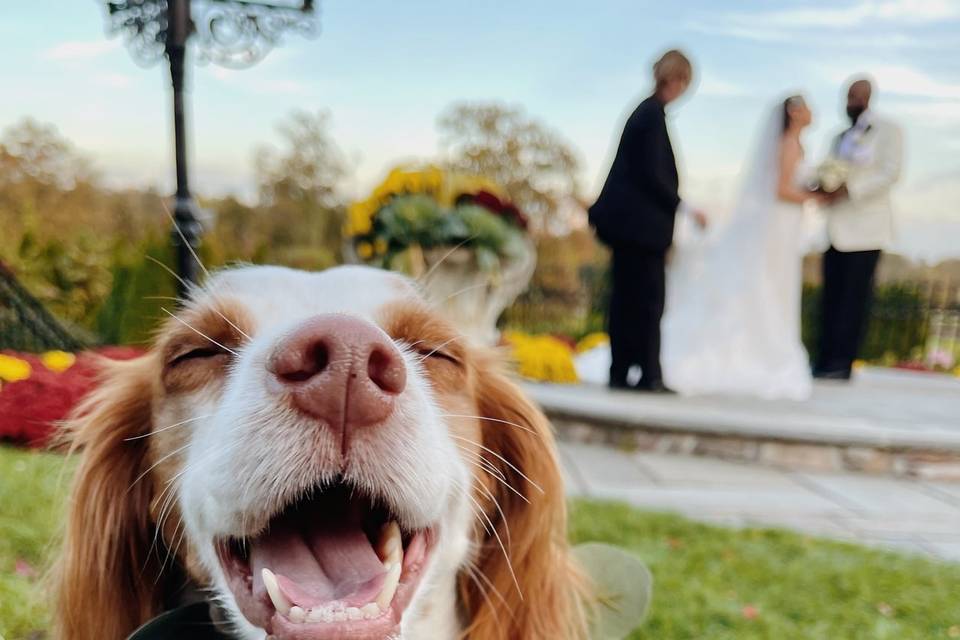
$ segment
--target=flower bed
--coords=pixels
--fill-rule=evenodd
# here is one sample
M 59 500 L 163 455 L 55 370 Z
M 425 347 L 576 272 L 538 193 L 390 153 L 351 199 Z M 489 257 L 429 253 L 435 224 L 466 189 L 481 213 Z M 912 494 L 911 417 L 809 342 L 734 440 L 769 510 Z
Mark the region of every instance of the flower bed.
M 55 430 L 57 422 L 64 419 L 72 408 L 96 385 L 97 360 L 102 357 L 120 360 L 129 359 L 140 355 L 140 350 L 127 347 L 107 347 L 94 352 L 84 352 L 77 354 L 55 351 L 38 354 L 27 354 L 7 351 L 0 353 L 0 442 L 10 442 L 38 448 L 47 444 Z

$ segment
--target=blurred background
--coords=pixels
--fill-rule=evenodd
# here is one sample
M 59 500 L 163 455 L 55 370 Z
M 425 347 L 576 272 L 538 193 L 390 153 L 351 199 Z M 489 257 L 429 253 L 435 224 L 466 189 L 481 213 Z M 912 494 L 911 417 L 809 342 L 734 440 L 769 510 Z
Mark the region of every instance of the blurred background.
M 284 34 L 282 44 L 250 68 L 187 63 L 188 153 L 192 186 L 205 213 L 204 258 L 213 264 L 239 259 L 321 269 L 342 260 L 340 227 L 348 204 L 367 195 L 394 166 L 411 160 L 477 170 L 474 142 L 491 152 L 481 168 L 495 171 L 521 209 L 531 209 L 540 257 L 532 288 L 503 318 L 502 325 L 578 338 L 600 328 L 605 258 L 586 230 L 584 209 L 601 186 L 624 117 L 648 91 L 651 61 L 667 46 L 683 46 L 695 59 L 697 88 L 670 115 L 685 197 L 721 219 L 736 189 L 738 171 L 765 109 L 786 92 L 804 92 L 816 113 L 805 142 L 811 158 L 822 159 L 831 136 L 846 126 L 842 110 L 843 82 L 854 73 L 870 73 L 879 85 L 874 107 L 900 123 L 906 131 L 906 173 L 897 192 L 899 235 L 894 255 L 885 256 L 876 316 L 906 324 L 903 330 L 872 336 L 864 357 L 950 368 L 957 353 L 949 339 L 928 346 L 929 332 L 956 331 L 955 296 L 960 270 L 960 78 L 960 5 L 947 1 L 859 1 L 838 3 L 686 2 L 679 8 L 632 2 L 605 2 L 586 11 L 573 3 L 530 2 L 504 9 L 491 3 L 323 2 L 316 37 Z M 0 28 L 5 54 L 0 61 L 5 98 L 0 105 L 3 177 L 0 187 L 0 256 L 42 301 L 94 341 L 114 343 L 141 340 L 158 310 L 141 295 L 170 278 L 143 256 L 165 259 L 168 222 L 159 200 L 174 191 L 169 71 L 164 63 L 141 66 L 120 35 L 108 33 L 105 2 L 11 3 Z M 816 305 L 817 267 L 808 264 L 808 312 Z M 125 310 L 120 301 L 138 300 Z

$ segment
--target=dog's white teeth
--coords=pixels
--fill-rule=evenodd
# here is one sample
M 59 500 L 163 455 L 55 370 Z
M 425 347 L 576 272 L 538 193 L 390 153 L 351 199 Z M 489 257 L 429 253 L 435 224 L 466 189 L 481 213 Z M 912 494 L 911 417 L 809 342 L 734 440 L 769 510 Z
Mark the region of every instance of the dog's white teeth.
M 328 612 L 320 609 L 311 609 L 306 614 L 304 622 L 311 623 L 329 621 L 333 619 Z
M 283 615 L 288 616 L 291 609 L 292 604 L 284 595 L 280 589 L 275 575 L 272 571 L 265 567 L 261 573 L 264 584 L 268 594 L 276 610 Z
M 306 621 L 306 611 L 302 608 L 298 606 L 294 606 L 290 608 L 287 617 L 293 622 L 298 623 L 302 623 Z
M 402 564 L 398 562 L 390 565 L 387 571 L 387 575 L 383 586 L 375 601 L 380 610 L 384 611 L 388 610 L 397 589 L 402 569 Z
M 403 551 L 402 537 L 399 526 L 396 521 L 390 521 L 384 525 L 381 531 L 376 551 L 379 557 L 385 566 L 392 564 L 402 563 Z
M 292 606 L 286 617 L 293 623 L 323 623 L 342 622 L 350 620 L 373 619 L 382 615 L 382 611 L 376 602 L 371 602 L 361 607 L 343 607 L 339 604 L 330 605 L 325 608 L 320 608 L 305 610 L 298 606 Z

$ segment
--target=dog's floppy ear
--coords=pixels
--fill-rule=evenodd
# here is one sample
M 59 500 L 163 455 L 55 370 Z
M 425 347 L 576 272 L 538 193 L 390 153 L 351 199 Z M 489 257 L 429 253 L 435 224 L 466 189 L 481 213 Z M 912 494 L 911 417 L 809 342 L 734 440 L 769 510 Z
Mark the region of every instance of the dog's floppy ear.
M 156 583 L 160 563 L 149 552 L 153 534 L 149 510 L 152 490 L 150 478 L 146 477 L 148 438 L 140 437 L 151 430 L 151 402 L 155 356 L 149 355 L 125 362 L 104 361 L 101 384 L 78 407 L 62 433 L 71 451 L 79 457 L 70 497 L 62 553 L 55 571 L 57 637 L 66 640 L 121 640 L 142 623 L 157 614 L 163 585 Z
M 476 524 L 476 538 L 480 543 L 474 569 L 483 576 L 479 581 L 468 572 L 461 576 L 459 588 L 468 624 L 463 636 L 472 640 L 510 640 L 520 638 L 550 638 L 580 640 L 586 636 L 584 608 L 586 584 L 570 556 L 566 536 L 566 501 L 551 429 L 544 415 L 503 372 L 495 356 L 487 353 L 478 360 L 474 374 L 477 406 L 480 413 L 483 450 L 476 452 L 485 459 L 484 466 L 495 470 L 503 482 L 497 480 L 489 473 L 480 473 L 474 498 L 485 514 L 484 522 Z

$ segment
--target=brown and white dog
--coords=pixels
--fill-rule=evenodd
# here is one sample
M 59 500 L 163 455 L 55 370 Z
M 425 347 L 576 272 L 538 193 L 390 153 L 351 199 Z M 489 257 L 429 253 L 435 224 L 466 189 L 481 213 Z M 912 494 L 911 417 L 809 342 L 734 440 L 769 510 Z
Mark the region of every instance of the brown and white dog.
M 551 433 L 543 416 L 502 373 L 494 355 L 469 344 L 424 301 L 411 281 L 392 273 L 361 267 L 342 267 L 315 274 L 276 267 L 244 267 L 216 273 L 162 329 L 151 351 L 137 360 L 108 364 L 102 385 L 83 404 L 69 428 L 70 445 L 80 455 L 57 577 L 56 613 L 59 638 L 117 640 L 191 593 L 202 593 L 223 617 L 227 631 L 238 639 L 331 640 L 335 639 L 470 640 L 580 639 L 584 634 L 580 580 L 567 549 L 564 495 Z

